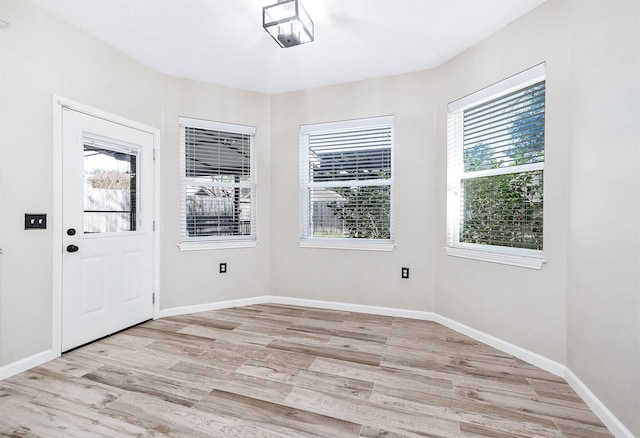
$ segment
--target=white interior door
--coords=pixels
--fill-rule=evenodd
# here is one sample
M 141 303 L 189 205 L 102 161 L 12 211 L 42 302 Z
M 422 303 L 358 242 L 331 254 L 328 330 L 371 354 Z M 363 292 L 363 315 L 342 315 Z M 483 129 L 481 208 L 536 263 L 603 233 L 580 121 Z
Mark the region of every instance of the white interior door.
M 68 109 L 64 109 L 62 117 L 63 183 L 62 339 L 62 352 L 152 318 L 153 311 L 153 134 Z

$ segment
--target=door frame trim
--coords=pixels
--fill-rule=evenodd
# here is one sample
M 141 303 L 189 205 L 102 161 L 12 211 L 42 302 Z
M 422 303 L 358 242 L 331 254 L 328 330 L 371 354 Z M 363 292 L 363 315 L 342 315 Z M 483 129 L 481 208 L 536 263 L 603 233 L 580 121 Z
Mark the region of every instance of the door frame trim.
M 160 220 L 160 130 L 155 128 L 57 95 L 53 95 L 53 148 L 52 152 L 53 170 L 53 181 L 52 188 L 53 194 L 52 217 L 53 247 L 52 284 L 52 350 L 54 357 L 60 356 L 62 347 L 62 297 L 63 225 L 62 220 L 63 206 L 62 202 L 63 176 L 62 167 L 63 163 L 62 116 L 64 109 L 71 110 L 151 134 L 153 138 L 154 159 L 153 164 L 153 211 L 154 229 L 153 233 L 152 292 L 155 296 L 153 307 L 153 318 L 157 319 L 160 308 L 160 271 Z

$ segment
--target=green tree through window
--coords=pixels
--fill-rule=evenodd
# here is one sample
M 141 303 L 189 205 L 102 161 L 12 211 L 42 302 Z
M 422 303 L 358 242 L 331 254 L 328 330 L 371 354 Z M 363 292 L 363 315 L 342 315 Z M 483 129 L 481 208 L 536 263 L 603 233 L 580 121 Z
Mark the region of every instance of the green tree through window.
M 308 125 L 301 127 L 301 178 L 302 240 L 309 242 L 314 239 L 340 244 L 349 245 L 357 240 L 365 245 L 389 244 L 393 237 L 392 223 L 393 147 L 393 116 L 383 117 Z
M 538 250 L 543 250 L 543 180 L 545 109 L 545 81 L 536 83 L 463 110 L 463 172 L 460 182 L 461 211 L 460 215 L 459 242 Z

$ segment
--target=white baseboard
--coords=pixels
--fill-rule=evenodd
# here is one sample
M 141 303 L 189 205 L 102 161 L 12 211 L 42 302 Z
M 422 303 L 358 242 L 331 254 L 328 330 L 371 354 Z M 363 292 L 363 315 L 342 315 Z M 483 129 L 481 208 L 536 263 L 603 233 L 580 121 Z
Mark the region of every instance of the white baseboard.
M 225 301 L 194 305 L 169 308 L 165 309 L 160 309 L 154 319 L 160 318 L 194 313 L 236 307 L 267 303 L 269 298 L 268 296 L 262 296 L 258 297 L 254 297 L 242 299 L 229 300 Z
M 270 296 L 265 302 L 347 311 L 380 315 L 410 318 L 436 322 L 456 331 L 534 365 L 557 376 L 564 378 L 576 392 L 613 434 L 617 438 L 634 438 L 634 436 L 617 418 L 588 388 L 569 368 L 562 364 L 506 341 L 433 312 L 415 311 L 393 308 L 359 305 L 345 303 L 293 298 L 278 296 Z
M 548 358 L 433 312 L 407 310 L 403 309 L 306 299 L 267 295 L 262 296 L 195 305 L 161 309 L 155 317 L 159 318 L 222 309 L 250 305 L 271 303 L 289 305 L 398 317 L 409 318 L 436 322 L 467 336 L 491 346 L 565 379 L 575 391 L 617 438 L 633 438 L 634 436 L 617 418 L 569 368 Z M 52 350 L 48 350 L 4 366 L 0 367 L 0 380 L 7 378 L 51 360 L 57 357 Z
M 0 381 L 45 363 L 55 358 L 56 356 L 53 351 L 50 349 L 12 363 L 0 367 Z
M 460 333 L 491 346 L 497 349 L 538 367 L 557 376 L 564 378 L 565 374 L 565 366 L 555 361 L 506 341 L 443 316 L 436 314 L 434 321 Z
M 493 336 L 432 312 L 407 310 L 403 309 L 324 301 L 275 296 L 270 296 L 266 302 L 319 308 L 354 312 L 416 319 L 436 322 L 516 357 L 541 368 L 553 374 L 564 378 L 566 366 L 545 357 Z
M 599 399 L 591 391 L 569 368 L 565 367 L 565 372 L 564 377 L 567 382 L 613 434 L 616 438 L 633 438 L 635 437 Z
M 268 302 L 279 304 L 318 308 L 333 310 L 346 311 L 358 313 L 365 313 L 379 315 L 408 318 L 431 321 L 434 321 L 434 313 L 430 312 L 407 310 L 403 309 L 364 305 L 325 301 L 294 298 L 279 296 L 267 296 Z

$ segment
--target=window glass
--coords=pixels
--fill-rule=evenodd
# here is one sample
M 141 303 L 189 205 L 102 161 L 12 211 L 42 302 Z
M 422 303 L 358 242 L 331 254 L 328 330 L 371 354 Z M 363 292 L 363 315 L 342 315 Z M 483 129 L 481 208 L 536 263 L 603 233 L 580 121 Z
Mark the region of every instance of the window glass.
M 448 150 L 448 247 L 514 255 L 539 257 L 543 248 L 544 164 L 545 154 L 545 109 L 546 91 L 543 64 L 465 98 L 463 103 L 452 103 L 449 109 Z
M 301 215 L 303 219 L 302 239 L 353 239 L 390 240 L 392 236 L 392 182 L 393 126 L 391 117 L 344 122 L 312 125 L 306 125 L 301 128 L 301 189 L 303 196 L 301 203 Z
M 101 233 L 131 231 L 136 231 L 138 195 L 137 151 L 128 151 L 101 145 L 85 144 L 83 160 L 84 178 L 84 233 Z
M 185 118 L 181 118 L 182 151 L 181 180 L 181 224 L 180 228 L 181 242 L 205 242 L 210 241 L 255 239 L 255 191 L 253 149 L 255 128 L 238 125 L 232 125 Z

